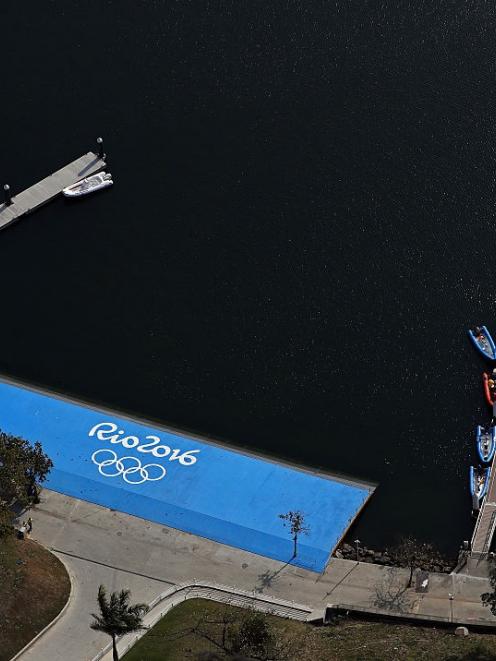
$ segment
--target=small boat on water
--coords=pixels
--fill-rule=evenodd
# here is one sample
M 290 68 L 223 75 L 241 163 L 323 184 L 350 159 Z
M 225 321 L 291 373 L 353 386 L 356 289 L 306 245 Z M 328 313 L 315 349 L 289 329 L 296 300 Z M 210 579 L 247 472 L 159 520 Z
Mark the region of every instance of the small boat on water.
M 496 404 L 496 375 L 485 372 L 483 374 L 483 382 L 485 397 L 488 404 L 492 407 Z
M 110 173 L 100 172 L 102 173 L 95 174 L 63 189 L 63 195 L 67 197 L 79 197 L 108 187 L 113 184 L 112 176 Z
M 490 467 L 477 469 L 470 465 L 470 491 L 472 496 L 476 496 L 480 502 L 486 494 L 488 487 L 490 475 Z
M 474 330 L 470 329 L 468 332 L 470 338 L 477 350 L 486 358 L 490 360 L 496 360 L 496 346 L 486 326 L 484 326 L 474 328 Z
M 476 432 L 476 443 L 479 456 L 482 462 L 486 463 L 490 463 L 494 456 L 496 448 L 496 428 L 493 426 L 485 428 L 478 424 Z

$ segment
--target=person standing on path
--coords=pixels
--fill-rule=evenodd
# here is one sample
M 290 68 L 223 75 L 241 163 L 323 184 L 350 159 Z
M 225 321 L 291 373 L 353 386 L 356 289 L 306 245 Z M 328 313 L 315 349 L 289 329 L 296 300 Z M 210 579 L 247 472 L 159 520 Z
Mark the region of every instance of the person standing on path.
M 32 531 L 33 527 L 32 519 L 30 516 L 27 521 L 27 534 L 30 535 Z

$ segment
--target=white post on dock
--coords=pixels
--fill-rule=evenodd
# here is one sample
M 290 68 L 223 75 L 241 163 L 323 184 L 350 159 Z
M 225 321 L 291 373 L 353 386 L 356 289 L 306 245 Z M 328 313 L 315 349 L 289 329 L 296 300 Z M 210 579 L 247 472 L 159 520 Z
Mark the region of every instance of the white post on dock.
M 98 150 L 98 157 L 103 160 L 107 159 L 106 158 L 106 154 L 104 152 L 103 139 L 102 137 L 98 137 L 96 141 L 98 145 L 99 149 Z
M 4 184 L 4 190 L 5 204 L 7 205 L 12 205 L 11 192 L 9 184 Z

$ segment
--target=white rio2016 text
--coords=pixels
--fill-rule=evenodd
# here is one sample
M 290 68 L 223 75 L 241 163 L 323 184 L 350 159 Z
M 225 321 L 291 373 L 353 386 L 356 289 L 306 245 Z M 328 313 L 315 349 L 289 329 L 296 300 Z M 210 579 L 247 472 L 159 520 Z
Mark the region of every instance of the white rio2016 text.
M 144 438 L 149 442 L 142 444 L 138 437 L 130 435 L 124 436 L 125 432 L 112 422 L 103 422 L 94 426 L 89 432 L 89 437 L 96 436 L 100 440 L 110 441 L 113 444 L 120 444 L 126 448 L 134 448 L 138 451 L 144 453 L 150 453 L 159 458 L 163 458 L 168 457 L 168 461 L 178 460 L 180 464 L 186 466 L 193 465 L 197 460 L 195 454 L 199 454 L 200 450 L 191 450 L 183 452 L 179 449 L 171 449 L 168 445 L 161 444 L 161 439 L 157 436 L 149 435 Z

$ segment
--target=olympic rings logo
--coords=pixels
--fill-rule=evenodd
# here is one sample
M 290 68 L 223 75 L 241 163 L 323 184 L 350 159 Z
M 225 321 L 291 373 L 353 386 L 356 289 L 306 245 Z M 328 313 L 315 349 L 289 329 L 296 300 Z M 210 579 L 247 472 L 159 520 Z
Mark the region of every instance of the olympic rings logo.
M 166 471 L 165 467 L 159 464 L 153 463 L 142 465 L 138 458 L 131 456 L 127 456 L 119 458 L 114 451 L 107 449 L 99 449 L 92 454 L 91 458 L 94 464 L 98 466 L 98 470 L 101 475 L 107 477 L 115 477 L 121 475 L 125 482 L 132 485 L 136 485 L 148 481 L 157 481 L 162 479 L 166 475 Z M 102 458 L 102 453 L 109 458 Z

